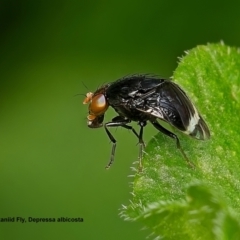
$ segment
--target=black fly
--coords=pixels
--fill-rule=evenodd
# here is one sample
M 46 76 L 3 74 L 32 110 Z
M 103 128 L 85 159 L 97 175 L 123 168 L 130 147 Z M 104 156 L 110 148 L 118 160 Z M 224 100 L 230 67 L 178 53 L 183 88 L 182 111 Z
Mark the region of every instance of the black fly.
M 139 141 L 140 150 L 139 151 L 139 169 L 142 170 L 142 154 L 144 145 L 143 138 L 143 129 L 146 125 L 148 120 L 159 131 L 176 140 L 176 144 L 189 164 L 192 165 L 182 149 L 177 135 L 164 128 L 156 119 L 160 119 L 168 123 L 184 133 L 196 139 L 205 140 L 210 137 L 210 132 L 207 125 L 193 104 L 182 89 L 175 83 L 169 80 L 149 75 L 132 75 L 107 84 L 102 86 L 93 93 L 89 92 L 83 102 L 85 104 L 89 103 L 88 127 L 92 128 L 96 128 L 104 126 L 106 132 L 112 143 L 112 148 L 110 160 L 106 168 L 110 167 L 114 160 L 116 145 L 116 140 L 108 129 L 110 127 L 116 127 L 120 126 L 130 130 L 136 135 Z M 110 105 L 118 114 L 111 122 L 103 123 L 105 113 Z M 140 131 L 138 134 L 133 127 L 128 125 L 132 121 L 136 121 L 140 127 Z

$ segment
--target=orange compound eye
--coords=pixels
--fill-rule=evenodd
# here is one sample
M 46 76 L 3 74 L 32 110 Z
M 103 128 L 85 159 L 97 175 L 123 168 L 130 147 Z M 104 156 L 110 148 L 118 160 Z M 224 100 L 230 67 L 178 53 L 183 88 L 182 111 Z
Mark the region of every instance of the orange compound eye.
M 99 94 L 93 97 L 91 102 L 89 106 L 89 111 L 90 115 L 98 116 L 102 114 L 107 110 L 108 106 L 108 104 L 104 95 L 103 94 Z

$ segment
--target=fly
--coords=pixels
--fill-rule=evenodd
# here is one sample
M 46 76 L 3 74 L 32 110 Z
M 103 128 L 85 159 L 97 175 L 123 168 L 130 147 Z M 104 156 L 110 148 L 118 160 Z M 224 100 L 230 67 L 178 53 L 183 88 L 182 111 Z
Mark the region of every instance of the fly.
M 181 146 L 177 135 L 163 127 L 156 119 L 163 120 L 185 134 L 199 140 L 205 140 L 210 138 L 210 132 L 207 125 L 193 104 L 182 89 L 174 82 L 166 79 L 145 74 L 147 75 L 136 75 L 128 76 L 102 86 L 93 93 L 88 92 L 82 104 L 90 103 L 88 107 L 89 111 L 87 123 L 88 127 L 95 128 L 104 127 L 107 134 L 112 143 L 112 147 L 110 159 L 106 167 L 108 170 L 114 160 L 116 145 L 116 141 L 108 128 L 113 127 L 122 127 L 131 130 L 138 139 L 139 143 L 139 170 L 142 171 L 142 160 L 144 144 L 143 137 L 143 130 L 149 121 L 157 130 L 174 139 L 175 139 L 177 148 L 180 150 L 183 156 L 190 166 L 194 166 L 188 159 Z M 110 105 L 116 111 L 118 115 L 109 122 L 103 124 L 105 113 Z M 140 127 L 139 134 L 132 126 L 127 125 L 132 121 L 137 122 Z

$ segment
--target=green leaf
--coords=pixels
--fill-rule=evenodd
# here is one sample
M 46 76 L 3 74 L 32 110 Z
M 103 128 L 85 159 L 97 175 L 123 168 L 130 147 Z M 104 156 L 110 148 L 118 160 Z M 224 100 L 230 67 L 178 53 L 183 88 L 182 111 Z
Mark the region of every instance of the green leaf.
M 211 191 L 205 186 L 201 184 L 196 184 L 188 188 L 187 201 L 183 202 L 178 201 L 168 202 L 158 202 L 150 205 L 141 213 L 137 219 L 143 222 L 147 226 L 153 229 L 154 233 L 167 239 L 236 239 L 240 239 L 240 224 L 232 217 L 227 208 L 220 198 L 215 196 L 219 195 Z
M 240 219 L 240 108 L 240 53 L 238 49 L 229 47 L 222 44 L 209 44 L 205 46 L 199 46 L 189 51 L 181 60 L 173 76 L 173 80 L 182 87 L 193 102 L 209 126 L 211 134 L 210 140 L 204 141 L 195 140 L 168 126 L 163 125 L 178 135 L 181 145 L 189 159 L 196 165 L 195 169 L 190 168 L 177 148 L 174 140 L 160 133 L 153 137 L 145 149 L 144 161 L 144 169 L 142 173 L 136 173 L 133 184 L 133 197 L 129 206 L 123 208 L 122 215 L 129 220 L 143 220 L 155 232 L 160 236 L 164 236 L 168 239 L 239 239 L 239 222 L 235 219 Z M 193 222 L 191 213 L 195 213 Z

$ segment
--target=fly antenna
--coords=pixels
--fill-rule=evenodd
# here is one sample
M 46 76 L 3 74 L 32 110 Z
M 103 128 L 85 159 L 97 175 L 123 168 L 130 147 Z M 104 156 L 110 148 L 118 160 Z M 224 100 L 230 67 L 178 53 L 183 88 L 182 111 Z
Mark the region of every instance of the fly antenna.
M 81 81 L 84 87 L 89 91 L 88 87 L 86 86 L 84 82 Z
M 75 94 L 74 97 L 80 95 L 85 96 L 86 98 L 86 94 Z

